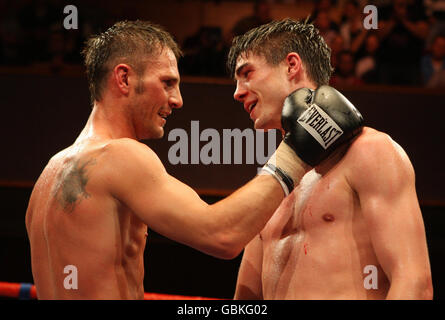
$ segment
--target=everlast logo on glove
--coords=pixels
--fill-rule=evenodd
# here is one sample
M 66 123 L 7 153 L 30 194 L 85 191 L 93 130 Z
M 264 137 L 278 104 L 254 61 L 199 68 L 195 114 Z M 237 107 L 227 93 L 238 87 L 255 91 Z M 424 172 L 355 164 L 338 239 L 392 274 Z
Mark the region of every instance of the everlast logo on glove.
M 336 150 L 335 146 L 351 141 L 354 137 L 360 133 L 363 127 L 363 118 L 357 109 L 339 92 L 334 88 L 324 85 L 315 90 L 305 88 L 301 88 L 291 93 L 284 101 L 281 118 L 282 127 L 285 132 L 283 141 L 288 144 L 303 161 L 311 166 L 315 166 L 320 163 Z
M 328 116 L 322 109 L 315 104 L 312 104 L 306 111 L 301 114 L 297 121 L 308 133 L 312 135 L 312 136 L 325 150 L 340 137 L 343 133 L 340 127 L 335 123 L 333 119 Z

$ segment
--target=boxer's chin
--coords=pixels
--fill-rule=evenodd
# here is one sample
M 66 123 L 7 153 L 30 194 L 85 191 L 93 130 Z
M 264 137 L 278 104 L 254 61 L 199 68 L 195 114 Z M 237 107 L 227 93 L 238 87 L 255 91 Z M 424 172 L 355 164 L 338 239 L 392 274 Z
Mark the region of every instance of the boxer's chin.
M 153 128 L 148 132 L 146 133 L 142 139 L 145 140 L 159 139 L 163 138 L 164 134 L 164 130 L 163 127 L 155 127 L 157 128 Z
M 280 121 L 277 121 L 273 119 L 266 119 L 259 117 L 261 118 L 256 119 L 254 123 L 254 128 L 258 130 L 259 129 L 260 129 L 267 131 L 267 130 L 280 129 L 281 131 L 281 125 Z
M 154 139 L 159 139 L 163 138 L 164 134 L 164 128 L 162 127 L 160 127 L 157 131 L 155 135 Z
M 266 129 L 266 127 L 267 121 L 266 123 L 262 117 L 260 117 L 254 120 L 254 129 Z

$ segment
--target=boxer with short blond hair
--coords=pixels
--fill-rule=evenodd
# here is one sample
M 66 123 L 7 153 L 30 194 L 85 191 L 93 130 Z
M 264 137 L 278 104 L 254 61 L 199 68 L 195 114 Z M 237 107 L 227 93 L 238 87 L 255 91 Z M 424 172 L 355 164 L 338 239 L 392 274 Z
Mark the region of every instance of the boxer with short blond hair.
M 414 169 L 405 151 L 385 133 L 365 127 L 348 148 L 343 148 L 305 174 L 300 183 L 282 203 L 261 232 L 246 246 L 238 275 L 235 299 L 430 299 L 433 295 L 430 265 L 423 221 L 416 193 Z M 281 129 L 286 127 L 282 115 L 287 117 L 289 106 L 309 106 L 311 113 L 299 120 L 303 128 L 318 138 L 322 146 L 336 132 L 318 108 L 332 99 L 338 99 L 338 91 L 327 86 L 332 70 L 330 64 L 330 50 L 314 25 L 287 19 L 273 22 L 254 29 L 234 39 L 229 55 L 228 66 L 237 83 L 234 98 L 242 103 L 257 129 Z

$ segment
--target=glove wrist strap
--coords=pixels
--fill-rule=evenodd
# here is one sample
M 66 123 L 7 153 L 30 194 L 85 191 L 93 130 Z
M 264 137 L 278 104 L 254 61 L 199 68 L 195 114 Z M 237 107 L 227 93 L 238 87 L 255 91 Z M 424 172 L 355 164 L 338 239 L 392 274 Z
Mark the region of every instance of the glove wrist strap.
M 266 163 L 266 164 L 261 170 L 258 174 L 269 174 L 273 176 L 280 184 L 283 189 L 285 196 L 288 196 L 290 192 L 294 189 L 294 183 L 293 181 L 284 171 L 270 163 Z

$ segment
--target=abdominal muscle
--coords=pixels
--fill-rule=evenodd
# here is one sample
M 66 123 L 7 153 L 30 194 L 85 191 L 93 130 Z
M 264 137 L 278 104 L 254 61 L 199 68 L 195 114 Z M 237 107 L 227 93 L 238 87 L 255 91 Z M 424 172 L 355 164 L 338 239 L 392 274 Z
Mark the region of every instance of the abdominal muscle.
M 375 256 L 362 214 L 357 197 L 342 175 L 340 166 L 322 176 L 313 169 L 304 176 L 300 184 L 282 203 L 261 233 L 263 248 L 262 283 L 264 299 L 384 299 L 388 289 L 388 281 Z M 376 266 L 378 275 L 377 289 L 366 289 L 364 285 L 365 276 L 364 269 L 367 265 Z

